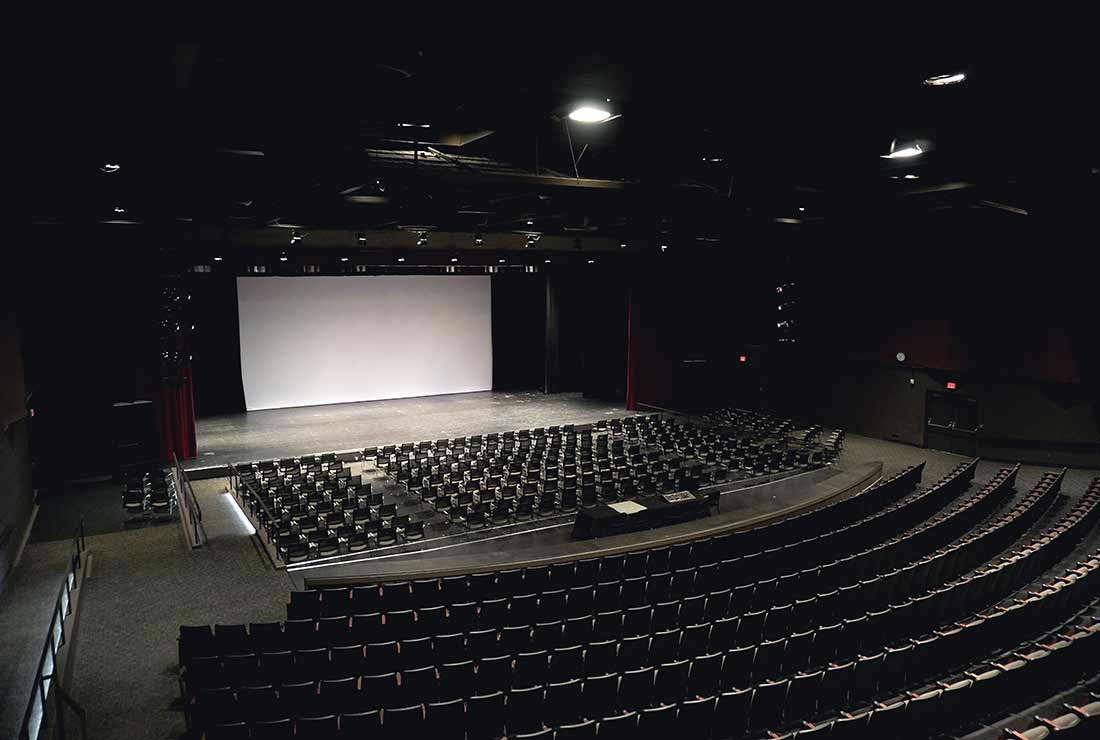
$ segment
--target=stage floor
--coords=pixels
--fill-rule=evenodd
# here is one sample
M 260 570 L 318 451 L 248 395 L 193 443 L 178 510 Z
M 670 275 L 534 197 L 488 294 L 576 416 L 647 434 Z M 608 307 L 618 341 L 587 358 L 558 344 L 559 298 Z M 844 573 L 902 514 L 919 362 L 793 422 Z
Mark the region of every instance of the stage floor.
M 630 415 L 621 404 L 584 398 L 578 393 L 544 394 L 537 391 L 521 392 L 482 392 L 249 412 L 198 419 L 196 426 L 198 457 L 185 462 L 186 470 L 220 469 L 231 463 L 336 451 L 340 452 L 372 446 L 555 425 L 592 423 L 600 419 Z

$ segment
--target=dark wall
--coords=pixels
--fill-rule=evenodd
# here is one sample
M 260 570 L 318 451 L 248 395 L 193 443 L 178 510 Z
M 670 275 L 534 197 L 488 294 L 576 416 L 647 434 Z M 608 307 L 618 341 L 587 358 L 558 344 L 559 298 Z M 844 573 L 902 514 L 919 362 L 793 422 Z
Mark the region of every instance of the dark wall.
M 551 272 L 547 278 L 546 305 L 546 376 L 545 387 L 548 392 L 580 392 L 590 397 L 624 401 L 626 393 L 626 346 L 629 274 L 622 269 L 593 267 L 589 269 Z
M 18 307 L 22 333 L 27 388 L 33 395 L 34 454 L 43 482 L 110 472 L 114 464 L 111 411 L 113 402 L 157 396 L 157 322 L 159 314 L 160 266 L 158 251 L 143 234 L 118 229 L 90 230 L 77 234 L 48 235 L 24 255 Z
M 9 425 L 0 436 L 0 591 L 13 564 L 16 552 L 21 543 L 27 528 L 34 503 L 33 497 L 31 457 L 28 436 L 28 420 L 24 418 Z

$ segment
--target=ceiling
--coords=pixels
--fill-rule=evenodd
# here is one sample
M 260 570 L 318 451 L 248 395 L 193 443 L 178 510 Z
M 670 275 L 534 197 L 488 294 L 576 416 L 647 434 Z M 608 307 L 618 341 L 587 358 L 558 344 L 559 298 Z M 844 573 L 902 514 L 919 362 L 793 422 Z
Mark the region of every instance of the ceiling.
M 856 49 L 831 38 L 754 45 L 705 43 L 671 52 L 660 43 L 543 47 L 522 36 L 514 41 L 405 43 L 391 50 L 375 44 L 258 42 L 113 44 L 90 47 L 39 48 L 27 65 L 26 214 L 39 227 L 102 225 L 108 228 L 155 227 L 184 244 L 288 247 L 290 230 L 303 236 L 297 247 L 353 246 L 364 241 L 394 247 L 420 231 L 484 235 L 496 250 L 524 249 L 526 233 L 545 235 L 549 243 L 589 249 L 653 249 L 665 242 L 714 244 L 748 224 L 786 226 L 873 213 L 979 207 L 1020 219 L 1061 190 L 1096 187 L 1095 142 L 1064 157 L 1049 134 L 1052 122 L 1071 138 L 1075 127 L 1034 106 L 1029 67 L 1014 55 L 953 51 L 943 47 Z M 578 100 L 606 100 L 619 118 L 600 124 L 565 123 L 564 113 Z M 912 160 L 882 159 L 893 141 L 923 141 L 926 154 Z M 969 75 L 965 83 L 947 87 L 925 87 L 925 77 L 959 71 Z M 464 248 L 457 236 L 446 247 Z

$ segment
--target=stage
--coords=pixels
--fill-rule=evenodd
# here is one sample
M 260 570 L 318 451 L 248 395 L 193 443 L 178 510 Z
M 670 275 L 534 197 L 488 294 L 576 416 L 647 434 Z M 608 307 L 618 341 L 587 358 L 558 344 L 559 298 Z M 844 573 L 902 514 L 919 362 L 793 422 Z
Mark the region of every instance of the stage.
M 619 403 L 583 398 L 580 393 L 544 394 L 538 391 L 482 392 L 247 412 L 198 419 L 196 426 L 198 457 L 183 464 L 194 480 L 225 475 L 230 463 L 334 452 L 359 451 L 370 446 L 564 424 L 584 424 L 631 414 Z

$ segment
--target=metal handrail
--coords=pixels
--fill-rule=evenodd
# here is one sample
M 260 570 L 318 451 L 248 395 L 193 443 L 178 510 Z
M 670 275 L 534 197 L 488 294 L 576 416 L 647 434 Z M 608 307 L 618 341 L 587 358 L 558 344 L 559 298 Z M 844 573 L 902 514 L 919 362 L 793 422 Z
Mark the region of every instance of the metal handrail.
M 193 488 L 184 468 L 173 452 L 173 463 L 176 469 L 177 478 L 180 482 L 179 488 L 185 498 L 195 543 L 205 542 L 207 538 L 204 525 L 202 521 L 202 510 L 194 494 Z M 199 537 L 200 528 L 202 532 L 202 538 Z
M 274 515 L 261 497 L 246 480 L 242 480 L 241 476 L 236 464 L 230 463 L 229 467 L 238 488 L 242 482 L 254 500 L 258 502 L 267 518 L 267 524 L 265 528 L 268 539 L 268 542 L 272 542 L 271 537 L 271 524 L 276 521 Z M 275 547 L 276 557 L 282 559 L 278 551 L 278 547 Z
M 82 517 L 77 531 L 73 536 L 69 565 L 54 604 L 46 640 L 39 660 L 31 693 L 24 716 L 19 736 L 20 740 L 37 740 L 47 717 L 47 705 L 50 683 L 59 678 L 56 665 L 58 652 L 66 643 L 65 620 L 72 612 L 71 591 L 77 588 L 76 574 L 81 567 L 85 544 L 84 525 Z M 69 700 L 74 706 L 79 706 L 69 696 Z M 35 713 L 36 702 L 40 712 Z M 37 720 L 32 732 L 33 720 Z

